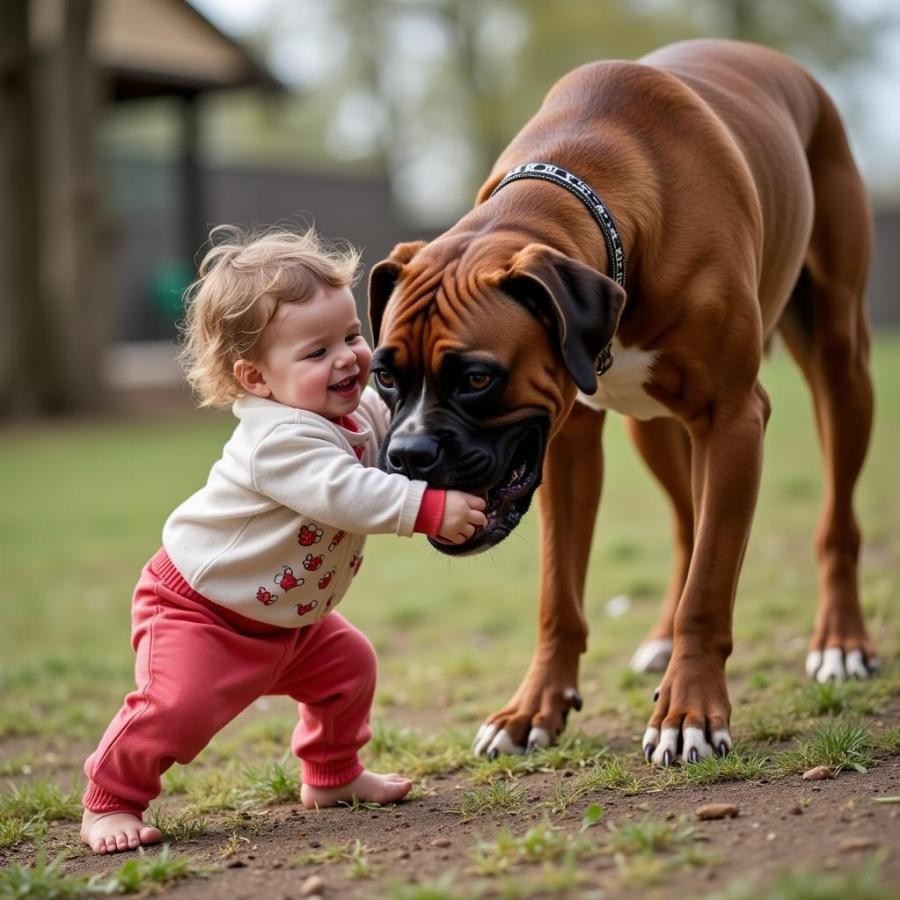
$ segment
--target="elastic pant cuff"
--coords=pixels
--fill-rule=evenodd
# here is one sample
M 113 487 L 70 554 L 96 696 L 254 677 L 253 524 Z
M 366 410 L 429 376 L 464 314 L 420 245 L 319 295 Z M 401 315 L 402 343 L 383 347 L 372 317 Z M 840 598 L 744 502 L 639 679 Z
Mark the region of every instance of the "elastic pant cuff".
M 82 799 L 83 806 L 90 811 L 98 813 L 125 812 L 141 818 L 146 806 L 129 801 L 110 793 L 97 785 L 93 782 L 89 782 L 89 786 Z
M 303 782 L 312 787 L 336 787 L 349 783 L 364 771 L 364 767 L 356 756 L 348 760 L 331 761 L 327 763 L 319 763 L 306 760 L 302 760 L 302 772 Z

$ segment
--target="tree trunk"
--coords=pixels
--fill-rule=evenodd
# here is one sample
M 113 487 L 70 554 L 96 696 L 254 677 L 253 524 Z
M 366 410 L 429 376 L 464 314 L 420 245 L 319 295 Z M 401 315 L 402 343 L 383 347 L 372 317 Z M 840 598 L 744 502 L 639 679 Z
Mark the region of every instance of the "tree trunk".
M 99 217 L 95 146 L 97 115 L 97 77 L 89 55 L 92 0 L 64 0 L 62 28 L 57 40 L 41 50 L 36 81 L 36 109 L 40 180 L 39 229 L 35 237 L 41 251 L 40 290 L 46 323 L 37 345 L 29 349 L 30 356 L 43 367 L 46 379 L 40 403 L 45 413 L 95 409 L 104 404 L 101 371 L 104 323 L 98 279 Z
M 32 66 L 29 37 L 28 0 L 8 0 L 0 4 L 0 121 L 6 123 L 0 132 L 0 288 L 0 416 L 31 412 L 38 408 L 45 389 L 44 373 L 34 355 L 43 329 L 38 285 L 39 253 L 37 239 L 37 187 L 35 165 L 35 140 L 32 110 Z

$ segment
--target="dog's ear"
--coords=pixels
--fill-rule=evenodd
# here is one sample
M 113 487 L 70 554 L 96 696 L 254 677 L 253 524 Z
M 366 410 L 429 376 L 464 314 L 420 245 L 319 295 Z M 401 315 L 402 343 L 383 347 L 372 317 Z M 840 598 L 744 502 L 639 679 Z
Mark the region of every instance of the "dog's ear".
M 532 243 L 514 255 L 510 268 L 499 283 L 499 288 L 543 318 L 549 316 L 555 324 L 562 357 L 573 380 L 584 394 L 593 394 L 597 388 L 596 361 L 601 350 L 608 345 L 614 335 L 626 296 L 623 288 L 609 277 L 545 245 Z
M 373 342 L 377 343 L 379 337 L 382 315 L 402 270 L 427 243 L 422 241 L 397 244 L 389 257 L 375 265 L 370 274 L 368 295 L 369 301 L 369 316 Z

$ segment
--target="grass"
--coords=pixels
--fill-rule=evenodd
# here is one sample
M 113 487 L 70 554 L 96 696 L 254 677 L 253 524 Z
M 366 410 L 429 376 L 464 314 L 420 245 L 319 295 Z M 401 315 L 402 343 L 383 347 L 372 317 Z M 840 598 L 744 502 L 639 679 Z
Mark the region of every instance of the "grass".
M 15 817 L 22 819 L 39 818 L 45 821 L 77 821 L 81 819 L 80 791 L 76 788 L 64 789 L 46 778 L 36 779 L 21 786 L 11 785 L 0 794 L 0 819 Z
M 739 878 L 722 893 L 714 895 L 710 900 L 849 900 L 896 900 L 896 886 L 891 886 L 884 881 L 880 871 L 885 859 L 885 854 L 876 854 L 861 867 L 854 867 L 848 871 L 824 872 L 817 867 L 813 867 L 781 872 L 765 886 L 758 885 L 758 879 Z
M 194 840 L 207 834 L 210 829 L 210 823 L 207 819 L 187 814 L 167 814 L 158 808 L 154 808 L 146 818 L 147 823 L 161 831 L 163 838 L 181 842 Z
M 62 868 L 67 856 L 62 854 L 48 862 L 45 852 L 40 852 L 33 866 L 26 867 L 14 862 L 0 873 L 0 898 L 33 898 L 37 900 L 65 900 L 99 895 L 124 894 L 151 894 L 180 881 L 209 875 L 212 869 L 197 866 L 191 859 L 173 855 L 166 844 L 159 852 L 151 856 L 140 847 L 136 855 L 125 862 L 109 876 L 67 875 Z
M 724 782 L 756 780 L 765 777 L 768 773 L 767 760 L 766 756 L 758 752 L 741 753 L 734 751 L 723 758 L 716 756 L 706 757 L 691 765 L 683 766 L 679 770 L 683 783 L 694 785 L 704 785 Z
M 618 825 L 610 825 L 610 836 L 607 847 L 614 853 L 619 852 L 627 855 L 656 853 L 688 842 L 693 838 L 694 830 L 681 824 L 677 826 L 666 820 L 658 819 L 646 814 L 642 819 L 636 822 L 628 822 Z
M 592 634 L 579 679 L 587 713 L 603 715 L 603 728 L 580 732 L 576 713 L 557 748 L 473 763 L 469 745 L 479 724 L 514 692 L 534 649 L 540 552 L 537 516 L 532 511 L 509 541 L 482 557 L 450 561 L 433 553 L 422 540 L 370 539 L 364 568 L 340 609 L 371 637 L 380 655 L 379 689 L 364 763 L 376 770 L 404 772 L 417 779 L 417 797 L 443 791 L 441 780 L 452 776 L 456 812 L 478 826 L 525 813 L 547 815 L 550 829 L 574 819 L 604 791 L 629 796 L 721 782 L 792 776 L 817 763 L 851 771 L 900 752 L 900 728 L 877 729 L 872 722 L 900 690 L 895 598 L 900 591 L 900 483 L 896 477 L 896 448 L 900 443 L 900 334 L 878 336 L 873 350 L 878 402 L 874 439 L 856 497 L 865 546 L 860 595 L 885 667 L 878 678 L 862 683 L 810 685 L 802 675 L 805 646 L 814 620 L 817 579 L 811 540 L 822 494 L 815 432 L 806 388 L 782 351 L 764 365 L 762 380 L 774 401 L 758 507 L 735 606 L 735 652 L 728 666 L 738 753 L 661 773 L 644 766 L 637 747 L 659 678 L 628 672 L 627 657 L 655 619 L 672 560 L 668 504 L 629 446 L 621 420 L 611 415 L 604 430 L 605 484 L 585 593 L 585 614 Z M 60 773 L 76 772 L 133 683 L 128 602 L 141 566 L 158 546 L 160 527 L 172 508 L 204 481 L 232 426 L 229 416 L 199 414 L 188 422 L 85 421 L 10 428 L 0 434 L 0 479 L 5 504 L 0 523 L 0 563 L 7 595 L 0 630 L 0 842 L 19 862 L 41 844 L 48 822 L 78 819 L 78 789 L 59 786 Z M 283 697 L 258 704 L 225 729 L 191 766 L 167 772 L 158 814 L 171 838 L 190 839 L 209 827 L 224 855 L 237 853 L 268 806 L 297 803 L 298 765 L 286 752 L 297 706 Z M 583 836 L 625 885 L 653 884 L 675 868 L 704 863 L 691 841 L 649 853 L 610 849 L 606 818 Z M 490 892 L 508 897 L 580 889 L 566 853 L 533 861 L 525 884 L 510 864 L 491 877 Z M 474 895 L 432 872 L 408 896 L 420 898 Z M 365 879 L 376 871 L 362 854 L 321 863 Z M 15 877 L 65 881 L 62 864 L 44 860 Z M 621 593 L 631 596 L 625 613 L 611 616 L 607 602 Z M 552 847 L 553 832 L 539 831 L 530 840 Z
M 817 766 L 830 766 L 836 773 L 846 769 L 864 772 L 875 760 L 874 739 L 867 724 L 852 720 L 838 719 L 819 724 L 814 727 L 809 738 L 797 738 L 795 747 L 776 756 L 773 761 L 775 774 L 784 776 L 799 773 Z
M 512 778 L 540 772 L 549 772 L 568 769 L 583 769 L 597 764 L 608 752 L 608 748 L 601 738 L 589 736 L 579 732 L 564 734 L 557 745 L 521 755 L 502 755 L 493 760 L 482 757 L 473 760 L 467 746 L 467 770 L 473 783 L 488 783 L 500 776 Z
M 21 843 L 34 841 L 46 835 L 46 822 L 43 818 L 36 816 L 26 820 L 16 816 L 10 816 L 0 819 L 0 849 L 12 848 Z
M 497 780 L 485 788 L 466 793 L 461 800 L 457 811 L 464 819 L 468 819 L 485 814 L 507 814 L 519 811 L 524 805 L 526 801 L 526 795 L 524 789 L 514 782 L 503 780 Z

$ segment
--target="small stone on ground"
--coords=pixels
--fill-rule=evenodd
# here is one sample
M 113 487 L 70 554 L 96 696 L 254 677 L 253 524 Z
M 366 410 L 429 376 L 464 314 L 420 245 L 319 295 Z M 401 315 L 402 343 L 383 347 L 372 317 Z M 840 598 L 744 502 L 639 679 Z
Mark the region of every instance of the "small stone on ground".
M 695 811 L 696 816 L 702 820 L 711 820 L 737 817 L 739 813 L 738 807 L 732 804 L 726 803 L 710 803 L 699 806 Z

